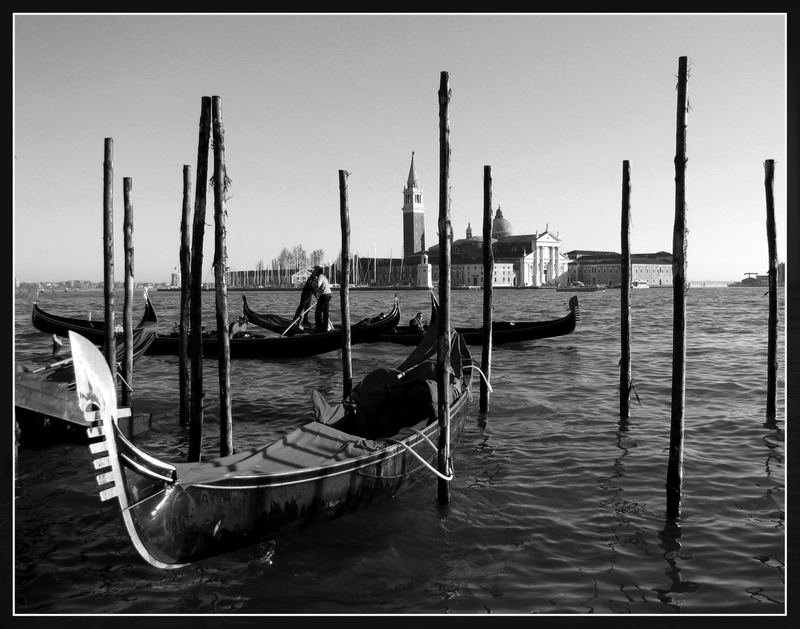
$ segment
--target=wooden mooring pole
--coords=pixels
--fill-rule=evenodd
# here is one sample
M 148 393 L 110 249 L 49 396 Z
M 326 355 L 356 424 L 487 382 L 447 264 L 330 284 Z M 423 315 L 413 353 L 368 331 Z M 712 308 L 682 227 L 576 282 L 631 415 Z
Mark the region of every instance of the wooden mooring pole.
M 124 358 L 122 366 L 121 400 L 122 406 L 131 407 L 133 379 L 133 322 L 132 311 L 134 267 L 133 228 L 132 179 L 124 176 L 123 181 L 124 211 L 123 226 L 125 268 L 123 313 L 124 347 Z
M 103 248 L 104 270 L 104 320 L 105 324 L 104 355 L 113 379 L 116 385 L 117 379 L 116 343 L 115 328 L 114 258 L 113 235 L 113 138 L 105 138 L 104 149 L 104 193 L 103 216 Z
M 438 406 L 439 437 L 438 444 L 438 470 L 443 476 L 450 477 L 452 468 L 450 458 L 450 395 L 449 370 L 451 353 L 450 348 L 450 278 L 452 229 L 450 221 L 449 192 L 449 169 L 450 155 L 448 109 L 451 92 L 449 86 L 449 72 L 443 71 L 440 76 L 440 87 L 438 92 L 440 128 L 440 172 L 438 228 L 439 234 L 439 311 L 440 319 L 437 360 Z M 440 504 L 449 504 L 449 481 L 437 476 L 438 484 L 438 500 Z
M 214 166 L 213 180 L 215 203 L 215 257 L 214 261 L 215 277 L 216 311 L 220 403 L 220 456 L 227 456 L 234 453 L 232 430 L 232 407 L 230 387 L 230 339 L 228 330 L 227 283 L 226 214 L 225 203 L 230 181 L 226 173 L 224 146 L 224 130 L 221 117 L 221 98 L 213 95 L 212 104 Z
M 343 379 L 343 399 L 347 398 L 352 391 L 353 381 L 351 351 L 351 338 L 349 290 L 350 254 L 350 229 L 347 182 L 348 172 L 344 170 L 339 170 L 340 214 L 342 244 L 341 249 L 341 265 L 340 294 L 343 338 L 342 355 Z
M 620 418 L 628 419 L 630 412 L 631 372 L 630 331 L 631 323 L 630 300 L 631 268 L 630 237 L 630 166 L 628 160 L 624 160 L 622 168 L 622 196 L 621 221 L 621 348 L 619 393 L 620 413 Z
M 189 425 L 190 407 L 190 394 L 189 345 L 188 339 L 190 326 L 189 315 L 191 296 L 190 292 L 191 256 L 190 248 L 191 232 L 191 169 L 190 165 L 183 165 L 183 194 L 182 213 L 180 230 L 181 240 L 179 255 L 181 276 L 181 295 L 179 321 L 179 367 L 180 425 L 185 426 Z
M 766 419 L 769 424 L 774 424 L 776 417 L 777 393 L 777 326 L 778 322 L 777 303 L 777 253 L 773 187 L 774 189 L 774 159 L 764 161 L 767 223 L 768 255 L 769 259 L 768 272 L 768 354 L 767 361 L 768 369 Z
M 488 413 L 490 397 L 489 386 L 491 371 L 493 308 L 493 267 L 494 263 L 491 234 L 492 228 L 492 183 L 491 166 L 484 165 L 484 201 L 483 224 L 483 328 L 481 368 L 484 376 L 480 383 L 480 390 L 479 413 Z
M 675 178 L 675 213 L 673 233 L 673 298 L 674 304 L 673 327 L 673 350 L 671 408 L 671 425 L 666 490 L 667 518 L 674 520 L 680 518 L 680 509 L 683 468 L 683 447 L 685 388 L 686 334 L 686 210 L 685 197 L 686 143 L 687 83 L 688 74 L 687 57 L 681 56 L 679 62 L 676 133 Z
M 192 242 L 190 290 L 191 295 L 190 318 L 189 353 L 191 360 L 191 397 L 188 462 L 200 462 L 201 453 L 204 391 L 203 386 L 202 312 L 202 269 L 206 206 L 206 198 L 208 171 L 208 157 L 211 122 L 211 97 L 203 96 L 201 104 L 201 113 L 199 127 L 198 162 L 196 177 L 195 202 Z

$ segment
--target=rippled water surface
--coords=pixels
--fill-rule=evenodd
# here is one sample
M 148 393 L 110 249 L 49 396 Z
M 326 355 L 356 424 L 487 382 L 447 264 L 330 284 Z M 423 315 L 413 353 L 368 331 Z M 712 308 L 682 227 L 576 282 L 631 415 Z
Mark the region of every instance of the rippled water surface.
M 671 415 L 672 289 L 632 291 L 631 357 L 634 393 L 629 420 L 619 418 L 620 291 L 579 294 L 581 319 L 572 335 L 493 348 L 491 405 L 487 416 L 479 415 L 477 386 L 464 434 L 454 451 L 456 474 L 448 507 L 437 505 L 435 478 L 427 479 L 393 501 L 178 570 L 159 571 L 142 560 L 129 541 L 116 504 L 99 501 L 87 446 L 74 442 L 18 450 L 14 481 L 14 595 L 17 614 L 442 614 L 784 614 L 785 606 L 784 300 L 779 295 L 778 422 L 766 422 L 768 296 L 759 288 L 692 288 L 688 293 L 682 513 L 677 525 L 665 519 L 665 486 Z M 304 422 L 311 410 L 310 391 L 320 389 L 331 401 L 341 394 L 341 353 L 333 352 L 308 359 L 233 360 L 231 369 L 235 448 L 256 446 Z M 178 425 L 177 358 L 146 356 L 135 364 L 134 412 L 152 414 L 153 430 L 134 439 L 142 449 L 165 460 L 185 460 L 189 438 Z M 565 315 L 570 294 L 548 290 L 496 290 L 495 319 L 551 319 Z M 16 360 L 36 364 L 50 360 L 51 338 L 31 328 L 32 295 L 16 295 Z M 53 313 L 102 319 L 104 295 L 97 293 L 40 294 L 40 306 Z M 206 394 L 203 453 L 210 458 L 218 453 L 218 380 L 216 359 L 204 362 Z M 351 348 L 356 381 L 375 366 L 398 364 L 411 349 L 396 345 L 362 344 Z M 452 291 L 452 324 L 480 324 L 482 291 Z M 350 293 L 353 320 L 391 309 L 392 291 Z M 248 292 L 248 303 L 256 311 L 293 312 L 300 293 Z M 163 331 L 177 319 L 178 293 L 150 292 Z M 403 319 L 429 311 L 428 292 L 400 291 Z M 213 328 L 214 293 L 204 293 L 206 319 Z M 240 292 L 227 295 L 231 317 L 241 311 Z M 133 319 L 140 318 L 144 303 L 138 294 Z M 338 321 L 339 303 L 335 294 L 330 311 Z M 473 359 L 480 362 L 480 348 L 473 347 Z

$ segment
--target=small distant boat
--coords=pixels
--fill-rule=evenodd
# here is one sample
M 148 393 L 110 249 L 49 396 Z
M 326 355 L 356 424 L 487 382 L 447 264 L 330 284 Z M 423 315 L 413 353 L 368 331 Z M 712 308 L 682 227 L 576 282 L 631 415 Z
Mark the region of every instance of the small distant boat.
M 557 292 L 594 292 L 605 291 L 607 287 L 595 284 L 591 285 L 587 285 L 579 281 L 574 281 L 568 286 L 564 287 L 560 286 L 556 288 Z
M 114 383 L 102 356 L 94 345 L 71 332 L 79 405 L 94 422 L 88 430 L 101 501 L 114 500 L 131 541 L 143 559 L 159 569 L 178 568 L 189 563 L 256 544 L 261 539 L 289 529 L 305 526 L 315 519 L 336 517 L 382 500 L 388 500 L 432 474 L 448 480 L 452 473 L 443 476 L 436 466 L 439 434 L 437 366 L 438 332 L 433 329 L 396 369 L 379 368 L 366 375 L 344 402 L 329 404 L 319 391 L 312 394 L 314 408 L 307 422 L 264 446 L 198 462 L 172 464 L 158 460 L 136 447 L 119 430 Z M 457 332 L 451 334 L 450 364 L 445 368 L 449 378 L 450 443 L 456 445 L 463 430 L 474 368 L 468 346 Z
M 641 280 L 635 280 L 631 282 L 631 288 L 636 289 L 649 288 L 649 284 L 645 281 Z

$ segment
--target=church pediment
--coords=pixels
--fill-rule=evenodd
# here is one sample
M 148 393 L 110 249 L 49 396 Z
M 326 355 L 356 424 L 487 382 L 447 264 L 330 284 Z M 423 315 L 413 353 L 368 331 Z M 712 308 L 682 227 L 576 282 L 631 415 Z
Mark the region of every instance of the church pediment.
M 537 239 L 537 243 L 541 245 L 542 244 L 549 244 L 547 243 L 557 244 L 561 242 L 561 239 L 552 234 L 548 231 L 546 231 L 538 235 Z

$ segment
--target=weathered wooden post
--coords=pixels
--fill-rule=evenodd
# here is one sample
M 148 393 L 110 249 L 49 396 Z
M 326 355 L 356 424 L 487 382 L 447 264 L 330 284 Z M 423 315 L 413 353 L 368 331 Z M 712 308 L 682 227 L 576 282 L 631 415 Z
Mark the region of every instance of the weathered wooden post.
M 188 340 L 190 327 L 189 316 L 191 297 L 190 291 L 191 257 L 190 247 L 191 233 L 191 168 L 188 164 L 183 166 L 183 196 L 181 226 L 181 243 L 179 252 L 181 276 L 181 295 L 179 321 L 179 367 L 180 425 L 185 426 L 189 425 L 190 409 L 190 391 L 189 344 Z
M 350 229 L 347 182 L 348 172 L 344 170 L 339 170 L 340 212 L 341 232 L 342 236 L 340 294 L 343 338 L 342 354 L 343 376 L 343 399 L 347 398 L 352 391 L 353 378 L 352 373 L 351 344 L 350 310 L 349 299 L 350 245 Z
M 104 281 L 104 318 L 105 324 L 104 355 L 112 375 L 115 385 L 117 380 L 115 321 L 114 260 L 113 233 L 113 138 L 105 138 L 104 153 L 104 192 L 103 227 Z
M 491 374 L 493 307 L 493 266 L 494 262 L 491 239 L 492 223 L 492 183 L 491 166 L 484 165 L 484 203 L 483 226 L 483 335 L 481 369 L 484 375 L 480 383 L 480 393 L 479 412 L 484 413 L 488 412 L 490 398 L 489 385 Z
M 228 331 L 227 284 L 227 261 L 225 221 L 226 213 L 225 207 L 226 195 L 230 182 L 226 171 L 224 149 L 224 130 L 221 118 L 221 98 L 213 95 L 212 102 L 214 164 L 213 178 L 215 202 L 215 257 L 214 261 L 216 298 L 216 314 L 218 345 L 218 357 L 220 404 L 220 456 L 226 456 L 233 453 L 231 400 L 230 391 L 230 340 Z
M 190 463 L 200 461 L 202 436 L 204 390 L 203 385 L 202 311 L 202 277 L 203 245 L 205 226 L 207 180 L 208 174 L 208 156 L 211 122 L 211 97 L 203 96 L 201 104 L 201 113 L 199 127 L 198 162 L 196 177 L 195 204 L 192 241 L 190 291 L 191 295 L 189 349 L 191 361 L 191 378 L 192 382 L 190 399 L 191 405 L 188 459 Z
M 778 322 L 777 303 L 777 256 L 773 190 L 774 184 L 774 160 L 765 160 L 765 181 L 767 224 L 768 254 L 769 259 L 768 272 L 768 356 L 767 360 L 768 370 L 766 417 L 768 423 L 773 424 L 776 419 L 777 389 L 777 326 Z
M 440 319 L 437 360 L 438 406 L 438 421 L 440 430 L 438 444 L 438 471 L 445 477 L 451 477 L 450 446 L 450 393 L 449 372 L 451 355 L 450 346 L 450 263 L 452 230 L 450 221 L 449 202 L 449 163 L 450 157 L 448 108 L 451 92 L 449 86 L 449 72 L 443 71 L 440 76 L 440 87 L 438 91 L 440 128 L 440 172 L 438 228 L 439 234 L 439 291 Z M 438 484 L 438 500 L 440 504 L 448 504 L 450 499 L 449 492 L 449 481 L 437 476 Z
M 630 412 L 631 373 L 630 348 L 631 336 L 630 331 L 631 323 L 630 300 L 631 268 L 630 235 L 630 166 L 628 160 L 624 160 L 622 168 L 621 242 L 621 266 L 620 270 L 621 284 L 621 348 L 619 393 L 620 415 L 621 419 L 628 419 Z
M 677 107 L 675 171 L 675 213 L 673 233 L 673 297 L 674 303 L 671 414 L 671 425 L 666 490 L 667 504 L 667 517 L 671 519 L 679 519 L 683 468 L 683 420 L 685 396 L 685 371 L 686 349 L 685 345 L 686 323 L 686 220 L 685 213 L 686 129 L 687 97 L 687 57 L 683 56 L 679 58 L 679 66 Z
M 123 309 L 124 349 L 124 359 L 122 367 L 121 400 L 123 406 L 130 407 L 131 403 L 133 376 L 133 323 L 132 310 L 134 266 L 133 233 L 132 183 L 131 177 L 123 177 L 124 208 L 123 229 L 125 261 L 125 272 L 124 287 L 125 291 Z

